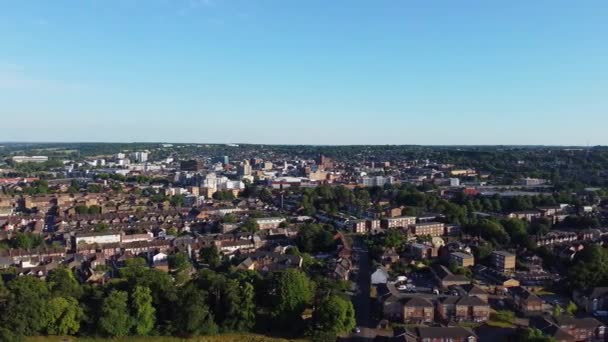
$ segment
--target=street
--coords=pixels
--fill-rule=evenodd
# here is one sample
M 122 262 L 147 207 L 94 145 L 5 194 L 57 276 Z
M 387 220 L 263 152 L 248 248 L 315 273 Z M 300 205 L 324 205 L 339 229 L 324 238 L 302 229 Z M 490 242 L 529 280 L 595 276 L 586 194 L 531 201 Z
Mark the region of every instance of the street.
M 354 252 L 356 255 L 356 261 L 358 270 L 356 277 L 357 290 L 352 298 L 352 301 L 355 309 L 357 325 L 359 327 L 371 327 L 371 322 L 370 315 L 371 317 L 370 297 L 370 262 L 367 248 L 363 242 L 359 239 L 355 237 L 354 246 Z

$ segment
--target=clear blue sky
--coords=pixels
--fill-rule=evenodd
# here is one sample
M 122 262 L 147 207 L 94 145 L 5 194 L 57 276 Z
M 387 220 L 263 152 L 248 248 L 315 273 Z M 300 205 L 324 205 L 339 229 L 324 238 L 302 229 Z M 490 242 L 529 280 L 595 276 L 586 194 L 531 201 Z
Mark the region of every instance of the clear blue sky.
M 0 1 L 0 141 L 136 141 L 346 144 L 608 144 L 608 0 L 514 0 L 505 1 L 403 0 L 259 0 L 80 0 Z

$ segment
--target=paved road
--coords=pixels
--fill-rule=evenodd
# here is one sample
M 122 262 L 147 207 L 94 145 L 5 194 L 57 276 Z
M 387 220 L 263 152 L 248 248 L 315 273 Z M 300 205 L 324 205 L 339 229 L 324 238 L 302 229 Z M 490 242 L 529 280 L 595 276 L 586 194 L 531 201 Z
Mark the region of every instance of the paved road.
M 357 326 L 362 327 L 371 327 L 371 319 L 370 290 L 370 271 L 371 263 L 367 249 L 360 239 L 355 238 L 354 247 L 354 252 L 356 255 L 356 261 L 358 269 L 356 277 L 357 290 L 355 294 L 352 298 L 352 300 L 355 310 Z

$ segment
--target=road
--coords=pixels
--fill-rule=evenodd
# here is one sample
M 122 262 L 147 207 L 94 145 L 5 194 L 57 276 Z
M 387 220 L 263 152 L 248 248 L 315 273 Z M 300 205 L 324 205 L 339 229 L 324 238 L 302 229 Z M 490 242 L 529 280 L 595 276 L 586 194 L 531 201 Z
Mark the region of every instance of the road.
M 371 264 L 367 248 L 363 242 L 359 238 L 355 238 L 354 247 L 354 252 L 356 255 L 356 262 L 358 270 L 356 276 L 357 290 L 352 298 L 353 305 L 354 305 L 357 324 L 358 327 L 367 327 L 372 328 L 371 323 L 370 285 L 371 280 L 370 277 L 370 270 Z

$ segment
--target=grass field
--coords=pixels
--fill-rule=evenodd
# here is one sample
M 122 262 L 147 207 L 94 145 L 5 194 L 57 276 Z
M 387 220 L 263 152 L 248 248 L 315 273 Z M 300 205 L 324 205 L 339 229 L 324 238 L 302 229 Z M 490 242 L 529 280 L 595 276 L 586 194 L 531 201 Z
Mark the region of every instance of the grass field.
M 209 336 L 199 337 L 195 337 L 187 339 L 161 336 L 135 337 L 131 336 L 127 337 L 110 339 L 98 338 L 81 338 L 71 337 L 49 336 L 29 337 L 25 339 L 25 342 L 100 342 L 104 341 L 127 342 L 297 342 L 307 341 L 302 339 L 296 340 L 269 337 L 261 335 L 251 334 L 226 334 L 224 335 Z

